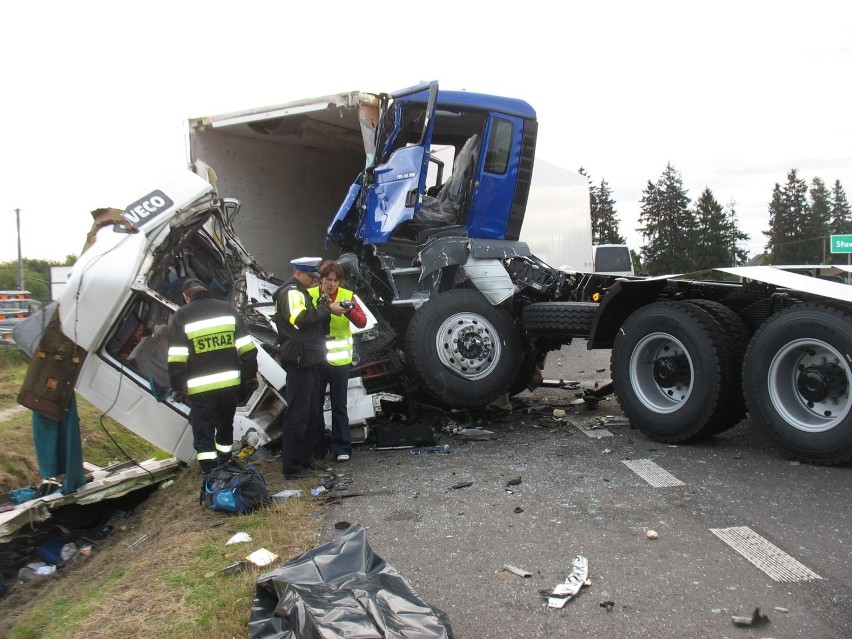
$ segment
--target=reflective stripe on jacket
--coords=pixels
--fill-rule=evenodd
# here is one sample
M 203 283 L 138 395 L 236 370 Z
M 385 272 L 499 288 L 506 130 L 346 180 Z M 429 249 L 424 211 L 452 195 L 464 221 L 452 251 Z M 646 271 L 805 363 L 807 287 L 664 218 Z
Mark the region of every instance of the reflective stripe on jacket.
M 190 395 L 239 385 L 243 376 L 252 377 L 257 372 L 256 346 L 233 307 L 224 301 L 211 298 L 207 292 L 194 295 L 190 303 L 178 309 L 173 318 L 170 333 L 168 356 L 169 377 L 173 388 L 184 389 Z

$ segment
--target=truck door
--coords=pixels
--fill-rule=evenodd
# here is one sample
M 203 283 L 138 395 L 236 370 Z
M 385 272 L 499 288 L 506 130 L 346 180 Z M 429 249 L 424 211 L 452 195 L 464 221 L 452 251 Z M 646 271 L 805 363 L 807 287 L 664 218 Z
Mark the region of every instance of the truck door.
M 425 190 L 431 140 L 434 126 L 434 115 L 438 92 L 438 82 L 431 82 L 392 94 L 383 102 L 378 125 L 375 166 L 367 170 L 364 193 L 366 212 L 360 238 L 366 243 L 385 243 L 401 223 L 413 218 L 415 213 L 421 206 Z M 424 109 L 423 98 L 427 91 L 428 98 Z

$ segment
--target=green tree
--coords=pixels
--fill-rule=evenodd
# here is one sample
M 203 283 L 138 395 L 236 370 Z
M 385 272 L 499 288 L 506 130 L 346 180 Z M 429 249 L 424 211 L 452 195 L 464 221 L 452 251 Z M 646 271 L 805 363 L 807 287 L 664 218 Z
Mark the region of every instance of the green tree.
M 814 240 L 826 234 L 818 229 L 815 233 L 809 228 L 810 218 L 810 205 L 807 198 L 808 190 L 806 181 L 799 177 L 797 169 L 791 169 L 787 175 L 787 183 L 782 187 L 776 183 L 769 207 L 770 218 L 769 223 L 769 230 L 763 233 L 768 236 L 767 250 L 771 253 L 771 264 L 803 264 L 814 260 Z M 821 254 L 816 258 L 816 262 L 821 261 Z
M 852 233 L 852 212 L 844 189 L 839 180 L 836 180 L 832 189 L 831 196 L 831 211 L 830 234 L 848 234 Z
M 706 187 L 696 202 L 695 213 L 696 233 L 694 255 L 698 268 L 710 268 L 720 266 L 731 266 L 744 264 L 747 260 L 747 253 L 738 246 L 738 242 L 747 240 L 748 236 L 737 227 L 736 218 L 735 203 L 731 201 L 725 209 L 718 203 L 709 187 Z
M 656 184 L 649 181 L 643 193 L 641 210 L 639 218 L 640 226 L 639 230 L 646 241 L 641 249 L 642 261 L 646 271 L 653 275 L 688 272 L 696 269 L 693 252 L 696 230 L 694 215 L 689 206 L 690 200 L 684 188 L 681 175 L 669 162 L 661 177 Z
M 809 235 L 811 239 L 803 243 L 803 257 L 808 261 L 804 263 L 826 263 L 830 248 L 828 242 L 829 231 L 831 219 L 831 194 L 822 179 L 816 177 L 812 180 L 809 192 L 810 200 L 805 219 L 805 235 Z
M 612 193 L 605 179 L 601 179 L 596 195 L 597 215 L 592 217 L 597 219 L 597 224 L 593 226 L 593 243 L 598 244 L 625 244 L 625 238 L 619 234 L 619 218 L 615 208 L 615 202 L 612 198 Z

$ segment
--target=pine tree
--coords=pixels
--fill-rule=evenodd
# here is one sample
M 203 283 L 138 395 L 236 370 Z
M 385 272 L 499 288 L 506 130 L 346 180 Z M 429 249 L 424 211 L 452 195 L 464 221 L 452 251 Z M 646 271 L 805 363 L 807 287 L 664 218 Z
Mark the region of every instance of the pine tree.
M 740 241 L 748 240 L 748 236 L 737 227 L 735 205 L 733 201 L 724 209 L 718 202 L 708 186 L 697 200 L 695 208 L 696 238 L 694 257 L 699 268 L 709 268 L 723 266 L 732 266 L 745 263 L 747 259 L 747 253 L 736 244 Z
M 848 234 L 852 233 L 852 213 L 844 190 L 839 180 L 836 180 L 832 189 L 831 196 L 831 211 L 830 234 Z
M 695 217 L 689 207 L 690 200 L 683 186 L 681 175 L 669 162 L 660 179 L 654 184 L 649 181 L 643 193 L 642 204 L 639 220 L 641 225 L 640 230 L 644 238 L 648 240 L 641 249 L 642 261 L 646 270 L 652 274 L 682 273 L 695 270 L 696 264 L 693 255 L 695 240 Z
M 597 194 L 597 190 L 590 176 L 582 166 L 578 172 L 587 179 L 589 186 L 590 208 L 592 235 L 592 242 L 593 244 L 597 243 L 596 238 L 595 231 L 598 226 L 598 215 Z
M 615 202 L 611 196 L 611 191 L 608 184 L 605 179 L 601 179 L 600 185 L 597 189 L 596 197 L 598 210 L 597 213 L 597 227 L 593 226 L 593 239 L 595 244 L 625 244 L 625 239 L 619 234 L 619 220 L 618 215 L 615 209 Z
M 769 230 L 763 233 L 769 237 L 766 248 L 771 251 L 771 264 L 801 264 L 806 262 L 807 249 L 801 247 L 815 238 L 808 229 L 809 205 L 807 199 L 807 183 L 799 177 L 797 169 L 791 169 L 787 176 L 787 182 L 784 187 L 775 184 L 769 208 Z
M 816 264 L 825 263 L 830 249 L 828 243 L 829 227 L 831 219 L 831 194 L 822 179 L 815 177 L 812 181 L 812 185 L 809 191 L 810 201 L 805 219 L 806 223 L 802 246 L 802 256 L 805 264 Z

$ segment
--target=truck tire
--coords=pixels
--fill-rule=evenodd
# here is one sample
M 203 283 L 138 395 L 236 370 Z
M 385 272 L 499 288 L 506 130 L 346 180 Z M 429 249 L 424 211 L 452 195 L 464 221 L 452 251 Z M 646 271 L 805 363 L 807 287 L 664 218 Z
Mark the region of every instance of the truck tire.
M 524 350 L 518 365 L 515 379 L 508 390 L 509 396 L 514 396 L 528 389 L 530 385 L 539 386 L 540 382 L 533 382 L 533 377 L 537 375 L 540 381 L 541 373 L 539 369 L 539 362 L 544 360 L 539 350 L 535 348 Z
M 771 317 L 756 331 L 745 354 L 743 372 L 745 399 L 752 415 L 756 416 L 770 437 L 784 450 L 798 459 L 808 462 L 827 465 L 841 463 L 852 459 L 852 327 L 852 314 L 826 305 L 807 303 L 790 307 Z
M 709 427 L 707 434 L 717 434 L 733 428 L 746 416 L 746 406 L 742 388 L 742 371 L 743 357 L 750 340 L 751 332 L 743 319 L 735 312 L 720 302 L 695 299 L 687 302 L 708 312 L 722 328 L 720 349 L 728 388 L 726 404 L 728 408 L 727 413 L 718 417 Z
M 714 318 L 704 310 L 686 302 L 658 302 L 643 307 L 631 314 L 616 335 L 611 356 L 613 386 L 619 403 L 632 424 L 654 440 L 671 443 L 685 441 L 712 434 L 712 427 L 727 409 L 725 394 L 730 382 L 725 376 L 724 349 L 725 340 L 721 328 Z
M 431 299 L 419 308 L 409 324 L 405 342 L 408 369 L 424 390 L 443 405 L 454 407 L 483 407 L 507 391 L 517 375 L 521 351 L 521 340 L 512 318 L 505 310 L 493 306 L 476 290 L 456 289 L 441 294 Z
M 595 314 L 599 306 L 597 303 L 572 302 L 538 302 L 525 306 L 523 310 L 522 323 L 524 330 L 529 333 L 543 333 L 585 337 L 590 334 Z

